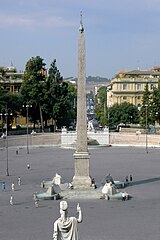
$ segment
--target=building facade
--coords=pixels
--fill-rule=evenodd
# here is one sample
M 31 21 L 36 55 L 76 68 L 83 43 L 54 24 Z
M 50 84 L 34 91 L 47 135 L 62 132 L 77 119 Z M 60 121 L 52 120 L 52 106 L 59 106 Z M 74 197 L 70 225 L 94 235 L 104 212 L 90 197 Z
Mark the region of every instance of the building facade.
M 0 67 L 0 87 L 4 89 L 5 92 L 10 92 L 15 94 L 19 92 L 21 85 L 23 81 L 23 77 L 24 73 L 17 73 L 17 72 L 16 68 L 12 65 L 9 67 Z M 26 125 L 26 118 L 20 115 L 16 116 L 18 117 L 14 117 L 12 125 L 14 127 L 18 125 Z M 1 115 L 0 122 L 1 125 L 4 124 L 4 120 Z
M 148 71 L 144 70 L 137 70 L 122 72 L 118 73 L 116 77 L 111 80 L 111 84 L 108 85 L 107 90 L 107 106 L 110 107 L 117 103 L 120 104 L 126 102 L 132 103 L 140 109 L 142 104 L 142 100 L 144 89 L 145 91 L 146 84 L 148 84 L 149 91 L 153 91 L 154 87 L 158 87 L 158 79 L 160 79 L 160 67 L 154 67 L 153 69 Z

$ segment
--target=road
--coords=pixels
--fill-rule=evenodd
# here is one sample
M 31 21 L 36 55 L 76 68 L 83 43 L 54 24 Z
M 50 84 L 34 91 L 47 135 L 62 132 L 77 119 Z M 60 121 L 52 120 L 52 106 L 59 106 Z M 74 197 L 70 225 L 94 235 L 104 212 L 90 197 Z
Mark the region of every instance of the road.
M 126 188 L 126 191 L 134 197 L 130 200 L 125 202 L 116 200 L 111 201 L 103 200 L 68 200 L 69 206 L 69 216 L 76 216 L 76 205 L 79 202 L 83 211 L 84 220 L 79 226 L 79 234 L 80 240 L 159 240 L 160 234 L 159 220 L 160 218 L 160 149 L 156 148 L 150 148 L 148 155 L 145 151 L 145 148 L 125 147 L 110 147 L 106 148 L 90 149 L 90 175 L 95 178 L 96 182 L 100 183 L 104 176 L 110 173 L 115 180 L 123 181 L 127 175 L 132 174 L 133 178 L 133 185 Z M 65 182 L 70 182 L 74 174 L 74 165 L 73 156 L 74 150 L 55 147 L 44 147 L 30 148 L 30 154 L 26 154 L 26 147 L 19 149 L 19 154 L 16 156 L 16 148 L 9 148 L 9 170 L 10 176 L 5 176 L 6 166 L 6 148 L 0 148 L 0 182 L 6 181 L 7 190 L 4 193 L 0 188 L 0 240 L 47 240 L 52 239 L 53 223 L 59 216 L 59 201 L 50 200 L 40 201 L 39 208 L 35 207 L 33 199 L 33 193 L 41 191 L 40 184 L 42 180 L 51 180 L 57 173 L 61 175 Z M 9 198 L 12 193 L 14 201 L 14 206 L 9 206 Z M 22 180 L 22 186 L 17 186 L 17 180 L 20 176 Z M 15 191 L 11 193 L 11 183 L 15 182 Z M 27 163 L 31 165 L 31 169 L 27 169 Z

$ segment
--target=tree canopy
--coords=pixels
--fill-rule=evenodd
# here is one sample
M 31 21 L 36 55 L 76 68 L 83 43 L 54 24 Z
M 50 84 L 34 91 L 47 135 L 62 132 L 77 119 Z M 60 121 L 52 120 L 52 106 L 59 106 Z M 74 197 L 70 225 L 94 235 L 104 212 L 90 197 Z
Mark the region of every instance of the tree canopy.
M 57 126 L 61 126 L 66 125 L 64 126 L 69 126 L 71 122 L 75 117 L 75 109 L 73 108 L 74 104 L 74 100 L 76 96 L 76 91 L 72 84 L 63 81 L 63 78 L 60 73 L 56 66 L 56 60 L 54 59 L 50 66 L 48 79 L 46 84 L 45 105 L 46 114 L 51 118 L 55 120 L 57 125 Z
M 20 91 L 21 94 L 23 99 L 24 104 L 28 106 L 32 106 L 32 111 L 30 112 L 31 116 L 31 118 L 34 123 L 35 124 L 37 120 L 39 120 L 42 128 L 43 130 L 43 115 L 42 108 L 45 91 L 45 86 L 46 76 L 43 72 L 43 70 L 46 64 L 44 63 L 42 58 L 38 56 L 34 57 L 32 57 L 26 64 L 24 76 L 24 80 L 21 86 Z
M 108 114 L 107 103 L 107 95 L 106 90 L 107 90 L 106 86 L 103 86 L 99 88 L 96 98 L 96 103 L 95 110 L 96 118 L 103 126 L 108 124 L 108 116 L 107 112 Z
M 38 57 L 33 57 L 28 61 L 26 65 L 24 77 L 24 81 L 20 89 L 20 91 L 24 104 L 32 107 L 29 112 L 31 120 L 35 123 L 40 122 L 43 130 L 44 126 L 44 121 L 47 127 L 47 121 L 51 119 L 57 124 L 57 126 L 61 127 L 64 125 L 69 127 L 70 123 L 75 116 L 75 111 L 73 108 L 74 101 L 76 94 L 76 92 L 73 86 L 67 82 L 64 82 L 59 70 L 56 65 L 56 60 L 54 59 L 50 66 L 48 72 L 48 76 L 44 73 L 46 72 L 45 65 L 42 58 Z
M 125 124 L 123 125 L 131 124 L 135 124 L 139 123 L 139 113 L 138 108 L 134 105 L 130 103 L 126 102 L 125 102 L 121 104 L 114 104 L 109 110 L 109 121 L 111 126 L 117 126 L 119 124 Z

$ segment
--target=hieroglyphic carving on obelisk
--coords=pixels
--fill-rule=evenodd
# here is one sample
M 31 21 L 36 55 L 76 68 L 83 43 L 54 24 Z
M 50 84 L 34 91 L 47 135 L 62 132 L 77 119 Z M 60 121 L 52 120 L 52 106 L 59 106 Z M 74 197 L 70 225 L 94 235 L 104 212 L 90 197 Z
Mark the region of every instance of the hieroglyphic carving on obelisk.
M 73 178 L 73 186 L 76 188 L 86 188 L 90 187 L 91 183 L 91 180 L 89 172 L 89 157 L 87 141 L 87 121 L 86 100 L 86 59 L 85 44 L 84 33 L 84 29 L 82 21 L 82 14 L 81 12 L 81 17 L 79 30 L 78 45 L 78 79 L 77 100 L 77 124 L 76 129 L 77 133 L 76 150 L 74 154 L 75 170 L 75 174 Z

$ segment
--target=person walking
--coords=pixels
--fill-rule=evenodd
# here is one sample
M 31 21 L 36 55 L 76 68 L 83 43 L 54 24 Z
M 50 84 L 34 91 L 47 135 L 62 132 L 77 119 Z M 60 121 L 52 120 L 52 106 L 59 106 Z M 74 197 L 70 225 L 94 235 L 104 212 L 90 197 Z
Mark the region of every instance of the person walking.
M 43 180 L 41 184 L 42 188 L 45 188 L 45 181 Z
M 6 189 L 6 183 L 4 182 L 2 182 L 2 191 L 5 191 Z
M 125 201 L 126 200 L 126 196 L 124 192 L 122 192 L 122 201 Z
M 132 182 L 133 178 L 131 174 L 130 175 L 130 182 Z
M 27 169 L 30 169 L 30 164 L 28 162 L 27 167 Z
M 126 176 L 125 180 L 128 185 L 128 176 Z
M 13 205 L 13 196 L 11 194 L 10 199 L 10 205 Z
M 18 147 L 16 150 L 16 155 L 18 155 L 19 154 Z
M 21 178 L 19 176 L 17 180 L 18 186 L 22 185 L 21 184 Z
M 40 207 L 39 206 L 39 200 L 36 193 L 35 195 L 34 193 L 34 199 L 36 208 Z
M 11 190 L 14 191 L 15 189 L 15 184 L 13 182 L 11 185 Z

